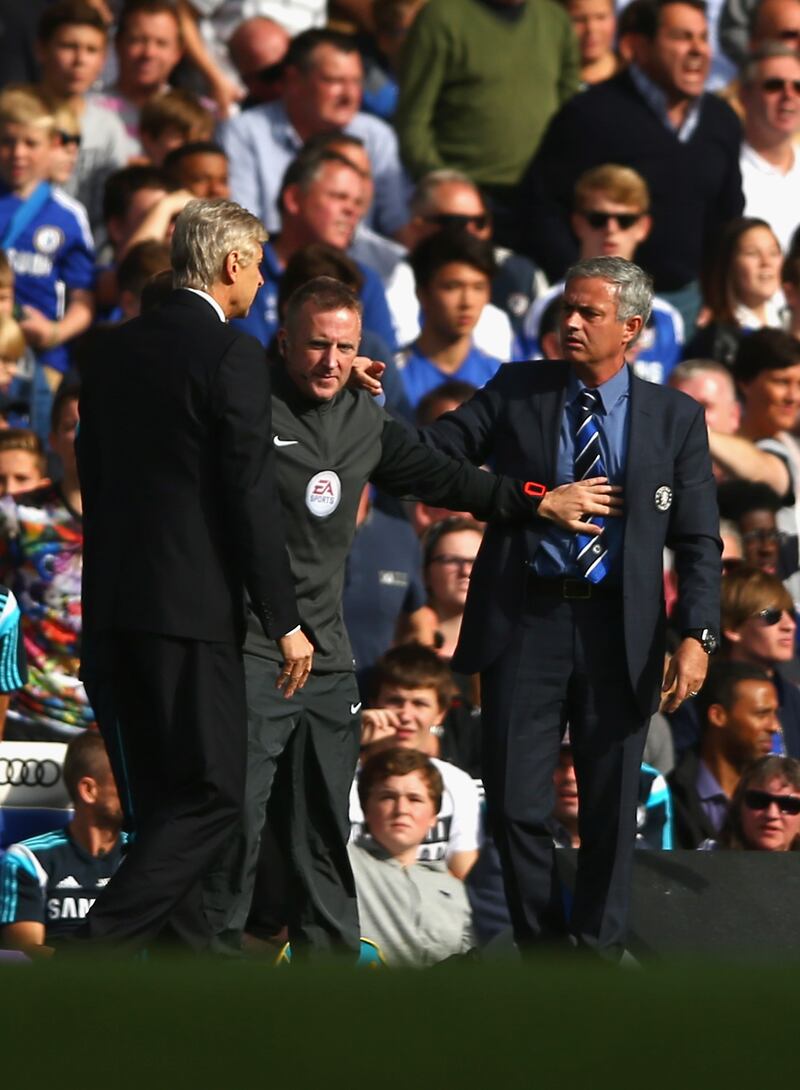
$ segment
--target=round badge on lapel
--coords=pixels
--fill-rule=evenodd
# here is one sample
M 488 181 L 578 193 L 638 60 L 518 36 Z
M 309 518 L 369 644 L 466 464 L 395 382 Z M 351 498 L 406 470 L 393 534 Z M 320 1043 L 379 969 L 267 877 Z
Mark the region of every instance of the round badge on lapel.
M 654 503 L 656 508 L 660 511 L 666 511 L 671 507 L 673 499 L 673 490 L 667 485 L 661 485 L 656 490 L 654 496 Z

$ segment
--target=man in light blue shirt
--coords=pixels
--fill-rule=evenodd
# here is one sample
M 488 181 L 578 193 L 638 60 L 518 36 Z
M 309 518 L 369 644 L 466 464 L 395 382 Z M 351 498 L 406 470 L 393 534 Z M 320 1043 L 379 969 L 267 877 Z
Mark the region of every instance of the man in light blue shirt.
M 230 182 L 232 198 L 259 217 L 271 233 L 280 229 L 281 220 L 277 200 L 284 171 L 310 137 L 325 131 L 343 130 L 362 139 L 370 157 L 375 187 L 375 199 L 366 221 L 382 234 L 395 235 L 408 220 L 407 199 L 408 185 L 400 162 L 396 136 L 385 122 L 359 111 L 363 81 L 363 66 L 354 40 L 338 32 L 313 29 L 298 35 L 291 43 L 286 60 L 284 89 L 281 99 L 246 111 L 222 125 L 219 138 L 230 159 Z
M 630 369 L 623 366 L 609 379 L 593 389 L 601 401 L 595 415 L 599 418 L 600 445 L 607 477 L 612 485 L 623 486 L 627 454 L 629 426 Z M 582 578 L 577 565 L 578 536 L 552 524 L 544 534 L 533 562 L 533 569 L 537 575 L 548 578 L 562 576 Z M 569 378 L 560 431 L 555 478 L 562 484 L 574 481 L 575 437 L 578 421 L 580 395 L 586 387 L 573 370 Z M 604 535 L 607 551 L 606 565 L 608 570 L 606 585 L 621 584 L 622 546 L 624 521 L 621 517 L 606 520 Z

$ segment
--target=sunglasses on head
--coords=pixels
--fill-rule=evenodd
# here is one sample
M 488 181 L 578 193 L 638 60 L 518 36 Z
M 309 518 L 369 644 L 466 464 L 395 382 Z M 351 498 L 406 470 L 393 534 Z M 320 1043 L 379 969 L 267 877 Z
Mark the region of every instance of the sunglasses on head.
M 800 80 L 789 80 L 775 77 L 762 80 L 761 87 L 764 92 L 769 94 L 782 93 L 790 89 L 793 90 L 794 94 L 800 96 Z
M 777 607 L 770 607 L 759 611 L 754 615 L 763 622 L 766 627 L 775 626 L 781 619 L 784 612 L 789 612 Z
M 63 131 L 58 131 L 57 135 L 62 145 L 74 145 L 79 148 L 81 142 L 81 138 L 79 134 L 68 133 Z
M 796 816 L 800 813 L 800 796 L 775 795 L 765 791 L 754 789 L 745 791 L 743 798 L 744 804 L 750 809 L 756 811 L 765 811 L 775 802 L 781 814 Z
M 642 213 L 608 213 L 596 211 L 594 212 L 582 212 L 583 216 L 592 227 L 597 229 L 606 227 L 612 220 L 616 222 L 621 229 L 629 229 L 639 221 L 642 217 Z
M 443 228 L 456 228 L 463 229 L 473 224 L 477 229 L 483 229 L 489 224 L 489 219 L 488 214 L 476 214 L 474 215 L 441 213 L 425 217 L 425 221 Z
M 262 82 L 267 83 L 273 83 L 280 79 L 284 74 L 285 64 L 281 61 L 267 66 L 253 74 Z

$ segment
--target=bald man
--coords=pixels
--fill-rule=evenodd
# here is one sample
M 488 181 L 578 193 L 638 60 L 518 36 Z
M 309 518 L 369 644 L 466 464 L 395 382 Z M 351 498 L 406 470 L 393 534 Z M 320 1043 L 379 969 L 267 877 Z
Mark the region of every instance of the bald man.
M 245 107 L 273 101 L 280 96 L 282 85 L 282 64 L 289 46 L 290 37 L 284 28 L 274 20 L 264 17 L 254 17 L 241 22 L 227 42 L 230 59 L 248 92 Z

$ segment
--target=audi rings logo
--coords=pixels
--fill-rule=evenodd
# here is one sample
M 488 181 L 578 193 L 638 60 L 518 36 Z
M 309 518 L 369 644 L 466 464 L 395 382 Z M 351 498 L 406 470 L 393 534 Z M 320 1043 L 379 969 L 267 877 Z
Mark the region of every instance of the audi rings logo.
M 58 763 L 52 759 L 22 758 L 10 758 L 0 757 L 0 787 L 6 786 L 21 787 L 50 787 L 58 783 L 61 776 L 61 770 Z

